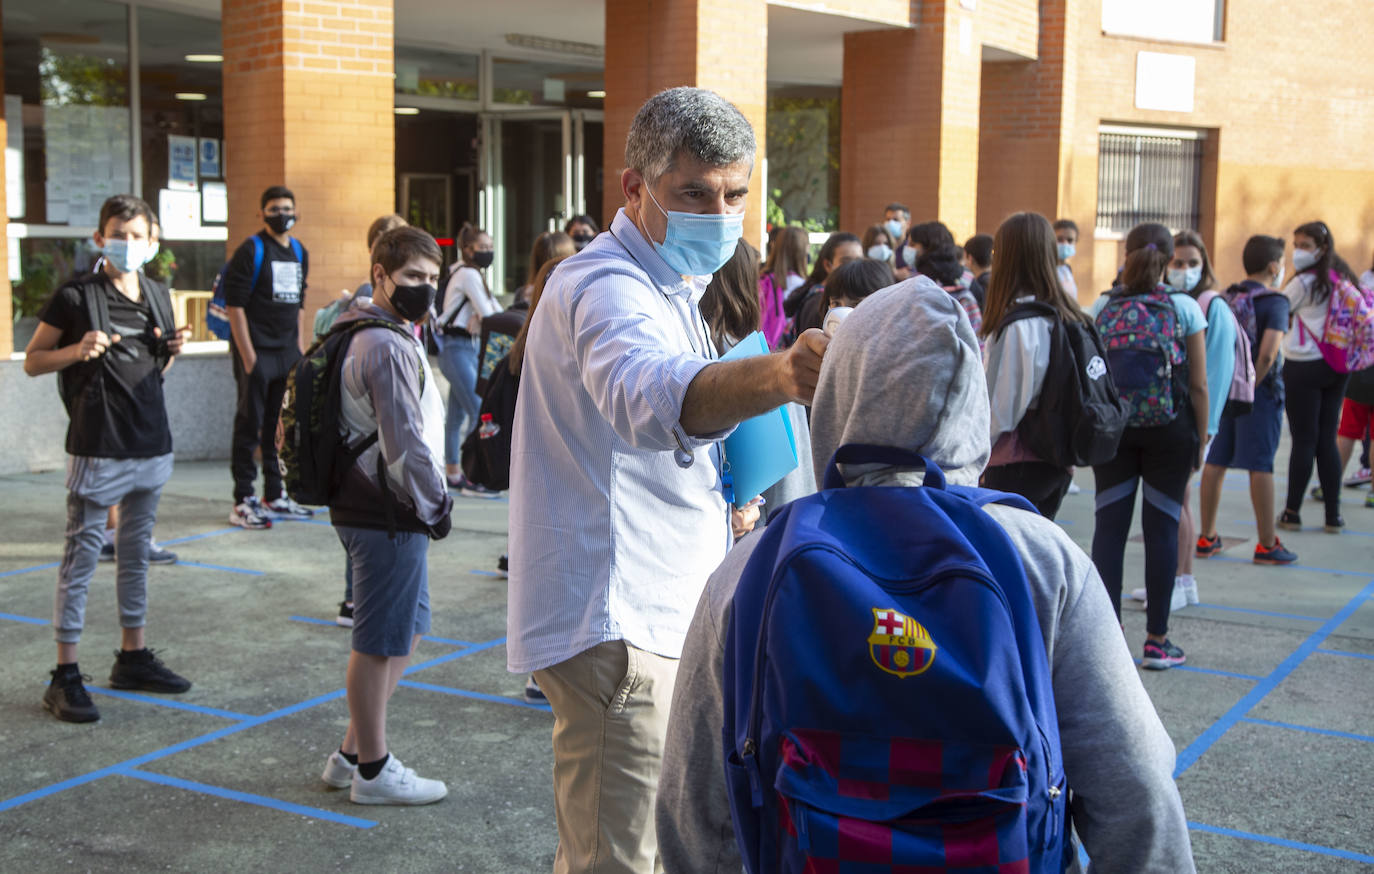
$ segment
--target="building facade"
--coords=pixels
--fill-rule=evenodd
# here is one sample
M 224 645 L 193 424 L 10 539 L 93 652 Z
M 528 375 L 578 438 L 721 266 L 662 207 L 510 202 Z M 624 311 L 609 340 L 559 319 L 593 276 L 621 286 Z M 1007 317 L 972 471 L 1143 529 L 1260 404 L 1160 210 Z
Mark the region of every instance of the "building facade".
M 1085 301 L 1107 286 L 1120 263 L 1123 231 L 1142 219 L 1201 231 L 1223 281 L 1238 278 L 1242 243 L 1253 232 L 1287 236 L 1302 221 L 1325 219 L 1357 272 L 1374 256 L 1374 82 L 1363 50 L 1374 42 L 1374 23 L 1338 0 L 1315 0 L 1297 15 L 1276 0 L 1226 4 L 1223 0 L 778 0 L 511 0 L 504 4 L 424 0 L 2 0 L 6 235 L 0 298 L 0 354 L 23 348 L 40 304 L 64 277 L 93 263 L 94 213 L 108 194 L 134 190 L 155 206 L 164 225 L 160 265 L 194 319 L 227 252 L 257 227 L 258 194 L 281 182 L 298 194 L 299 234 L 311 251 L 310 308 L 319 307 L 366 277 L 365 230 L 374 217 L 394 211 L 446 239 L 466 221 L 492 231 L 498 249 L 492 282 L 506 291 L 525 281 L 525 253 L 536 234 L 584 212 L 604 226 L 619 204 L 623 138 L 639 103 L 662 88 L 688 83 L 714 89 L 736 102 L 759 131 L 760 153 L 750 196 L 747 235 L 757 244 L 769 219 L 860 232 L 893 200 L 910 205 L 914 220 L 942 219 L 960 240 L 1022 209 L 1075 220 L 1083 230 L 1074 267 Z

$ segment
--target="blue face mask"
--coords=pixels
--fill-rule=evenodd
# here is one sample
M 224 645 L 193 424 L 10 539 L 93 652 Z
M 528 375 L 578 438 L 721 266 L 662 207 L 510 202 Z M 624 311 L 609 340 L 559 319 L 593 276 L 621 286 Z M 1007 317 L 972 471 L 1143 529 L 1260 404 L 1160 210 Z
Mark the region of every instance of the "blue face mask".
M 891 219 L 884 222 L 884 228 L 892 239 L 898 239 L 902 237 L 905 231 L 905 227 L 904 223 L 896 219 Z
M 139 240 L 133 241 L 116 239 L 108 240 L 101 251 L 119 273 L 131 273 L 138 270 L 151 258 L 151 254 L 148 242 Z
M 1059 243 L 1057 246 L 1057 252 L 1058 256 L 1061 261 L 1066 261 L 1072 258 L 1076 253 L 1076 247 L 1070 243 Z
M 743 230 L 743 214 L 699 214 L 665 210 L 658 203 L 646 182 L 643 189 L 668 220 L 664 241 L 659 243 L 650 239 L 658 253 L 672 269 L 683 275 L 701 276 L 716 273 L 734 254 Z

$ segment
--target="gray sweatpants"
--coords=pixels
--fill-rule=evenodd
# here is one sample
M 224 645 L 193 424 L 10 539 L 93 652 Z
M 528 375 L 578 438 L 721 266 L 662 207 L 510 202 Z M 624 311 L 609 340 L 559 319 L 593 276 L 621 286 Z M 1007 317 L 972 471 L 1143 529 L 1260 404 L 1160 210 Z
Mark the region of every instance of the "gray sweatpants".
M 172 473 L 173 457 L 171 453 L 150 458 L 122 459 L 67 456 L 67 526 L 63 559 L 59 569 L 53 622 L 58 643 L 78 643 L 83 627 L 89 582 L 98 563 L 108 508 L 119 505 L 120 515 L 115 547 L 117 568 L 116 589 L 121 628 L 139 628 L 145 624 L 147 605 L 147 575 L 149 546 L 161 490 Z

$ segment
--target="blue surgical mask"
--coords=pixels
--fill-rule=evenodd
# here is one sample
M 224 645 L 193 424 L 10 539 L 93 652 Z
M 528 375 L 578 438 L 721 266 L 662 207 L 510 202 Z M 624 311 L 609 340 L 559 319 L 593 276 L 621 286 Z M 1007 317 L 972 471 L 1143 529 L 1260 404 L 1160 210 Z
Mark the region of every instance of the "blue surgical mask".
M 1169 268 L 1166 273 L 1166 282 L 1174 290 L 1185 293 L 1191 292 L 1199 283 L 1202 275 L 1202 267 L 1200 266 L 1190 267 L 1180 270 Z
M 664 210 L 657 201 L 647 183 L 642 188 L 667 219 L 665 238 L 662 243 L 650 239 L 658 253 L 671 268 L 682 275 L 701 276 L 716 273 L 734 254 L 743 230 L 743 214 L 701 214 Z
M 885 221 L 884 227 L 888 234 L 895 240 L 903 236 L 905 229 L 904 224 L 899 220 L 894 219 Z
M 136 271 L 146 263 L 151 256 L 148 242 L 140 240 L 131 241 L 115 239 L 107 241 L 101 252 L 119 273 L 131 273 Z
M 1057 243 L 1057 252 L 1058 256 L 1061 261 L 1066 261 L 1072 258 L 1076 253 L 1076 248 L 1074 244 L 1068 243 Z
M 886 261 L 890 260 L 893 254 L 892 248 L 885 244 L 879 244 L 869 247 L 867 254 L 870 259 L 882 261 Z

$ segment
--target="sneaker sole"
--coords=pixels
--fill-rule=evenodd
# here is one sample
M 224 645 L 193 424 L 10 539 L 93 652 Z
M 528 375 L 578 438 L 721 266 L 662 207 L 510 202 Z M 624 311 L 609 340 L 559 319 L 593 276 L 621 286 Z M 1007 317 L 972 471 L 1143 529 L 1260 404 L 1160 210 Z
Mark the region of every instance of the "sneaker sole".
M 349 618 L 337 617 L 335 621 L 335 624 L 341 627 L 350 628 L 354 628 L 354 620 Z
M 1296 562 L 1296 557 L 1292 559 L 1287 559 L 1281 560 L 1264 557 L 1255 556 L 1252 561 L 1255 564 L 1275 566 L 1286 565 Z
M 231 513 L 229 520 L 230 524 L 249 530 L 258 530 L 271 529 L 272 523 L 269 519 L 260 524 L 253 524 L 239 518 Z
M 376 796 L 360 795 L 355 792 L 350 794 L 350 801 L 355 804 L 366 805 L 413 806 L 421 806 L 438 802 L 447 796 L 447 790 L 445 786 L 442 791 L 432 797 L 426 796 L 419 796 L 411 798 L 398 798 L 391 796 Z
M 1175 661 L 1167 659 L 1142 659 L 1141 666 L 1145 669 L 1158 671 L 1165 670 L 1185 663 L 1183 661 Z
M 1279 521 L 1275 524 L 1279 529 L 1291 531 L 1301 531 L 1302 527 L 1301 523 Z
M 171 558 L 153 560 L 155 559 L 149 559 L 149 565 L 167 565 L 176 564 L 178 560 L 175 556 Z
M 487 493 L 487 494 L 475 492 L 467 489 L 459 489 L 459 495 L 466 497 L 487 500 L 494 500 L 499 498 L 499 493 Z
M 117 681 L 112 677 L 109 682 L 109 687 L 116 690 L 135 691 L 141 691 L 164 694 L 180 694 L 190 690 L 192 684 L 188 682 L 184 687 L 179 686 L 174 687 L 163 684 L 132 683 L 123 681 Z

